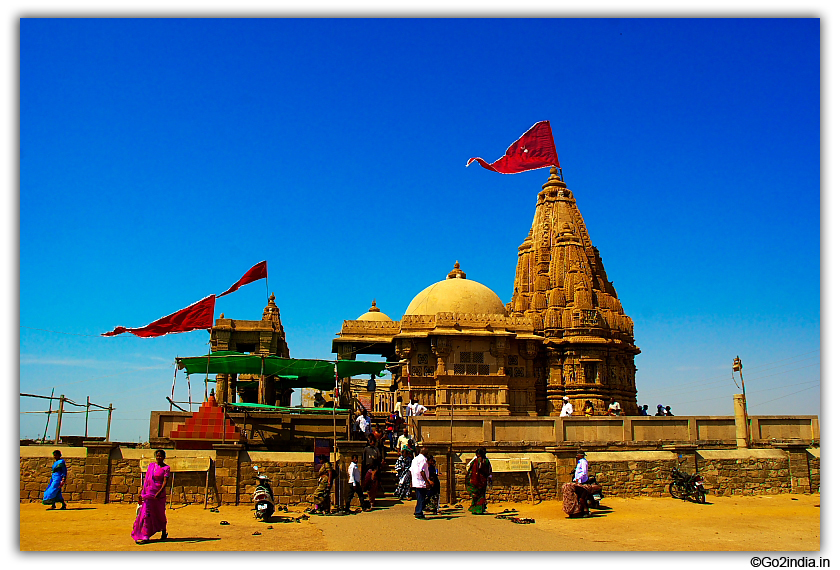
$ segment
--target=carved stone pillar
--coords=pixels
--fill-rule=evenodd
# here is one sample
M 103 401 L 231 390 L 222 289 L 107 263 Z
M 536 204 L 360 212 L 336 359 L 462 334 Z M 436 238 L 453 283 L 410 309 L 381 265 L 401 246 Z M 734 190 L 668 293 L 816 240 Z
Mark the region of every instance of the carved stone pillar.
M 546 349 L 546 362 L 548 369 L 548 373 L 546 391 L 546 408 L 545 412 L 547 415 L 556 416 L 560 414 L 563 405 L 562 398 L 564 394 L 563 361 L 563 353 L 556 349 L 550 347 Z
M 506 363 L 507 355 L 510 349 L 509 342 L 507 337 L 495 337 L 491 343 L 490 348 L 491 355 L 495 357 L 499 363 L 498 368 L 497 375 L 502 376 L 507 376 Z
M 229 375 L 223 374 L 216 374 L 215 396 L 217 403 L 221 405 L 227 402 L 228 394 L 227 395 L 228 384 L 227 379 Z
M 227 402 L 232 404 L 237 402 L 237 374 L 231 374 L 228 376 L 227 387 Z
M 395 352 L 400 360 L 405 360 L 406 362 L 402 363 L 400 376 L 403 378 L 407 378 L 410 373 L 409 366 L 410 368 L 410 360 L 414 347 L 414 343 L 409 339 L 397 339 Z
M 437 365 L 435 373 L 438 376 L 446 374 L 446 359 L 451 352 L 451 345 L 448 337 L 437 336 L 431 338 L 431 347 L 433 352 L 436 356 L 437 361 Z

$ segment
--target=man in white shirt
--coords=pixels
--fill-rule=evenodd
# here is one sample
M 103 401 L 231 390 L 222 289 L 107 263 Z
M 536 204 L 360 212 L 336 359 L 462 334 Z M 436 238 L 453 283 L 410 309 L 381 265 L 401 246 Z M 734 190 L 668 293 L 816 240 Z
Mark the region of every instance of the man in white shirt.
M 412 480 L 412 486 L 415 490 L 417 501 L 415 512 L 415 519 L 425 519 L 423 512 L 423 506 L 430 487 L 432 486 L 429 476 L 429 471 L 427 459 L 428 451 L 426 447 L 422 447 L 418 456 L 414 458 L 411 464 L 410 469 Z
M 621 415 L 621 409 L 620 405 L 615 398 L 611 398 L 611 403 L 608 408 L 608 414 L 612 416 L 617 416 Z
M 371 433 L 371 422 L 369 417 L 367 411 L 363 409 L 361 415 L 357 419 L 358 426 L 362 436 L 365 440 Z
M 364 502 L 361 481 L 361 476 L 358 464 L 358 455 L 353 453 L 348 470 L 348 478 L 351 488 L 346 501 L 344 510 L 349 511 L 351 502 L 355 493 L 359 497 L 360 507 L 364 508 Z
M 561 410 L 560 417 L 568 417 L 572 416 L 573 412 L 573 407 L 568 396 L 563 397 L 564 404 Z
M 576 456 L 577 462 L 575 470 L 574 481 L 575 483 L 584 484 L 589 480 L 588 471 L 588 462 L 585 458 L 585 454 L 583 451 L 579 451 Z

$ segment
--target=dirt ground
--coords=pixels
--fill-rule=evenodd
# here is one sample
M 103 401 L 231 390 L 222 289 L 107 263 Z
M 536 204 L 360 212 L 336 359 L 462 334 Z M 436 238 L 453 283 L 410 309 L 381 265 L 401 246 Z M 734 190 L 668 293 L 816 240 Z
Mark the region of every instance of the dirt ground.
M 167 511 L 169 539 L 138 546 L 129 538 L 136 506 L 121 504 L 96 505 L 70 504 L 66 511 L 49 511 L 41 504 L 20 504 L 20 551 L 225 551 L 392 550 L 485 551 L 559 550 L 578 551 L 820 551 L 820 495 L 775 495 L 748 497 L 709 497 L 706 506 L 668 498 L 607 498 L 590 519 L 567 519 L 559 502 L 546 501 L 536 505 L 525 503 L 492 503 L 486 516 L 473 516 L 463 508 L 448 507 L 424 521 L 412 518 L 414 503 L 386 499 L 372 512 L 341 516 L 313 516 L 300 522 L 281 522 L 304 514 L 301 507 L 287 513 L 277 513 L 270 523 L 256 522 L 249 506 L 221 507 L 216 514 L 197 505 L 179 506 Z M 536 519 L 534 524 L 518 524 L 494 517 L 505 509 L 517 510 L 518 516 Z M 388 528 L 391 536 L 411 537 L 411 544 L 382 545 L 382 528 Z

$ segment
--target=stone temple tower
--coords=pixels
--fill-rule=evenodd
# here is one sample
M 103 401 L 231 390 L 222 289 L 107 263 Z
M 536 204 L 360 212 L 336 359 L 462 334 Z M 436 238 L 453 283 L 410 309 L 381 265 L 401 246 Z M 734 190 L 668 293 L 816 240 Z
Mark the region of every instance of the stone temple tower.
M 539 194 L 533 226 L 520 247 L 512 300 L 508 308 L 510 315 L 531 317 L 536 334 L 544 337 L 537 373 L 537 409 L 540 414 L 559 415 L 563 396 L 569 396 L 577 415 L 581 415 L 586 400 L 592 401 L 597 414 L 604 413 L 613 397 L 620 403 L 623 411 L 631 416 L 637 414 L 634 357 L 641 352 L 634 344 L 633 321 L 624 312 L 614 287 L 608 278 L 598 251 L 593 245 L 573 195 L 552 166 L 550 176 Z

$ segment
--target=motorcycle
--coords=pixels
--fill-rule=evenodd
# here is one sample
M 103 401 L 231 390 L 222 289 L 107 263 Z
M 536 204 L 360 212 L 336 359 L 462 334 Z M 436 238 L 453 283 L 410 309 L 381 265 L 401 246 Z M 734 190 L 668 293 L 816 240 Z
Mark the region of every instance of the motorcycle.
M 592 492 L 587 499 L 587 503 L 590 508 L 600 508 L 600 502 L 603 498 L 603 492 L 601 486 L 596 480 L 595 476 L 590 476 L 585 484 L 597 486 L 597 490 Z
M 259 467 L 255 465 L 253 468 L 256 473 L 257 486 L 253 494 L 254 510 L 254 517 L 258 520 L 265 522 L 269 520 L 275 510 L 275 505 L 273 493 L 270 482 L 268 477 L 259 473 Z
M 674 498 L 679 498 L 684 500 L 689 499 L 701 504 L 705 502 L 705 497 L 706 493 L 703 482 L 703 477 L 697 473 L 691 474 L 678 470 L 679 468 L 686 459 L 679 459 L 677 465 L 672 470 L 672 480 L 668 486 L 669 494 Z
M 595 488 L 587 494 L 587 506 L 590 508 L 600 508 L 600 502 L 603 498 L 602 486 L 597 481 L 595 475 L 590 475 L 584 485 L 591 485 Z M 574 470 L 571 475 L 574 477 Z

